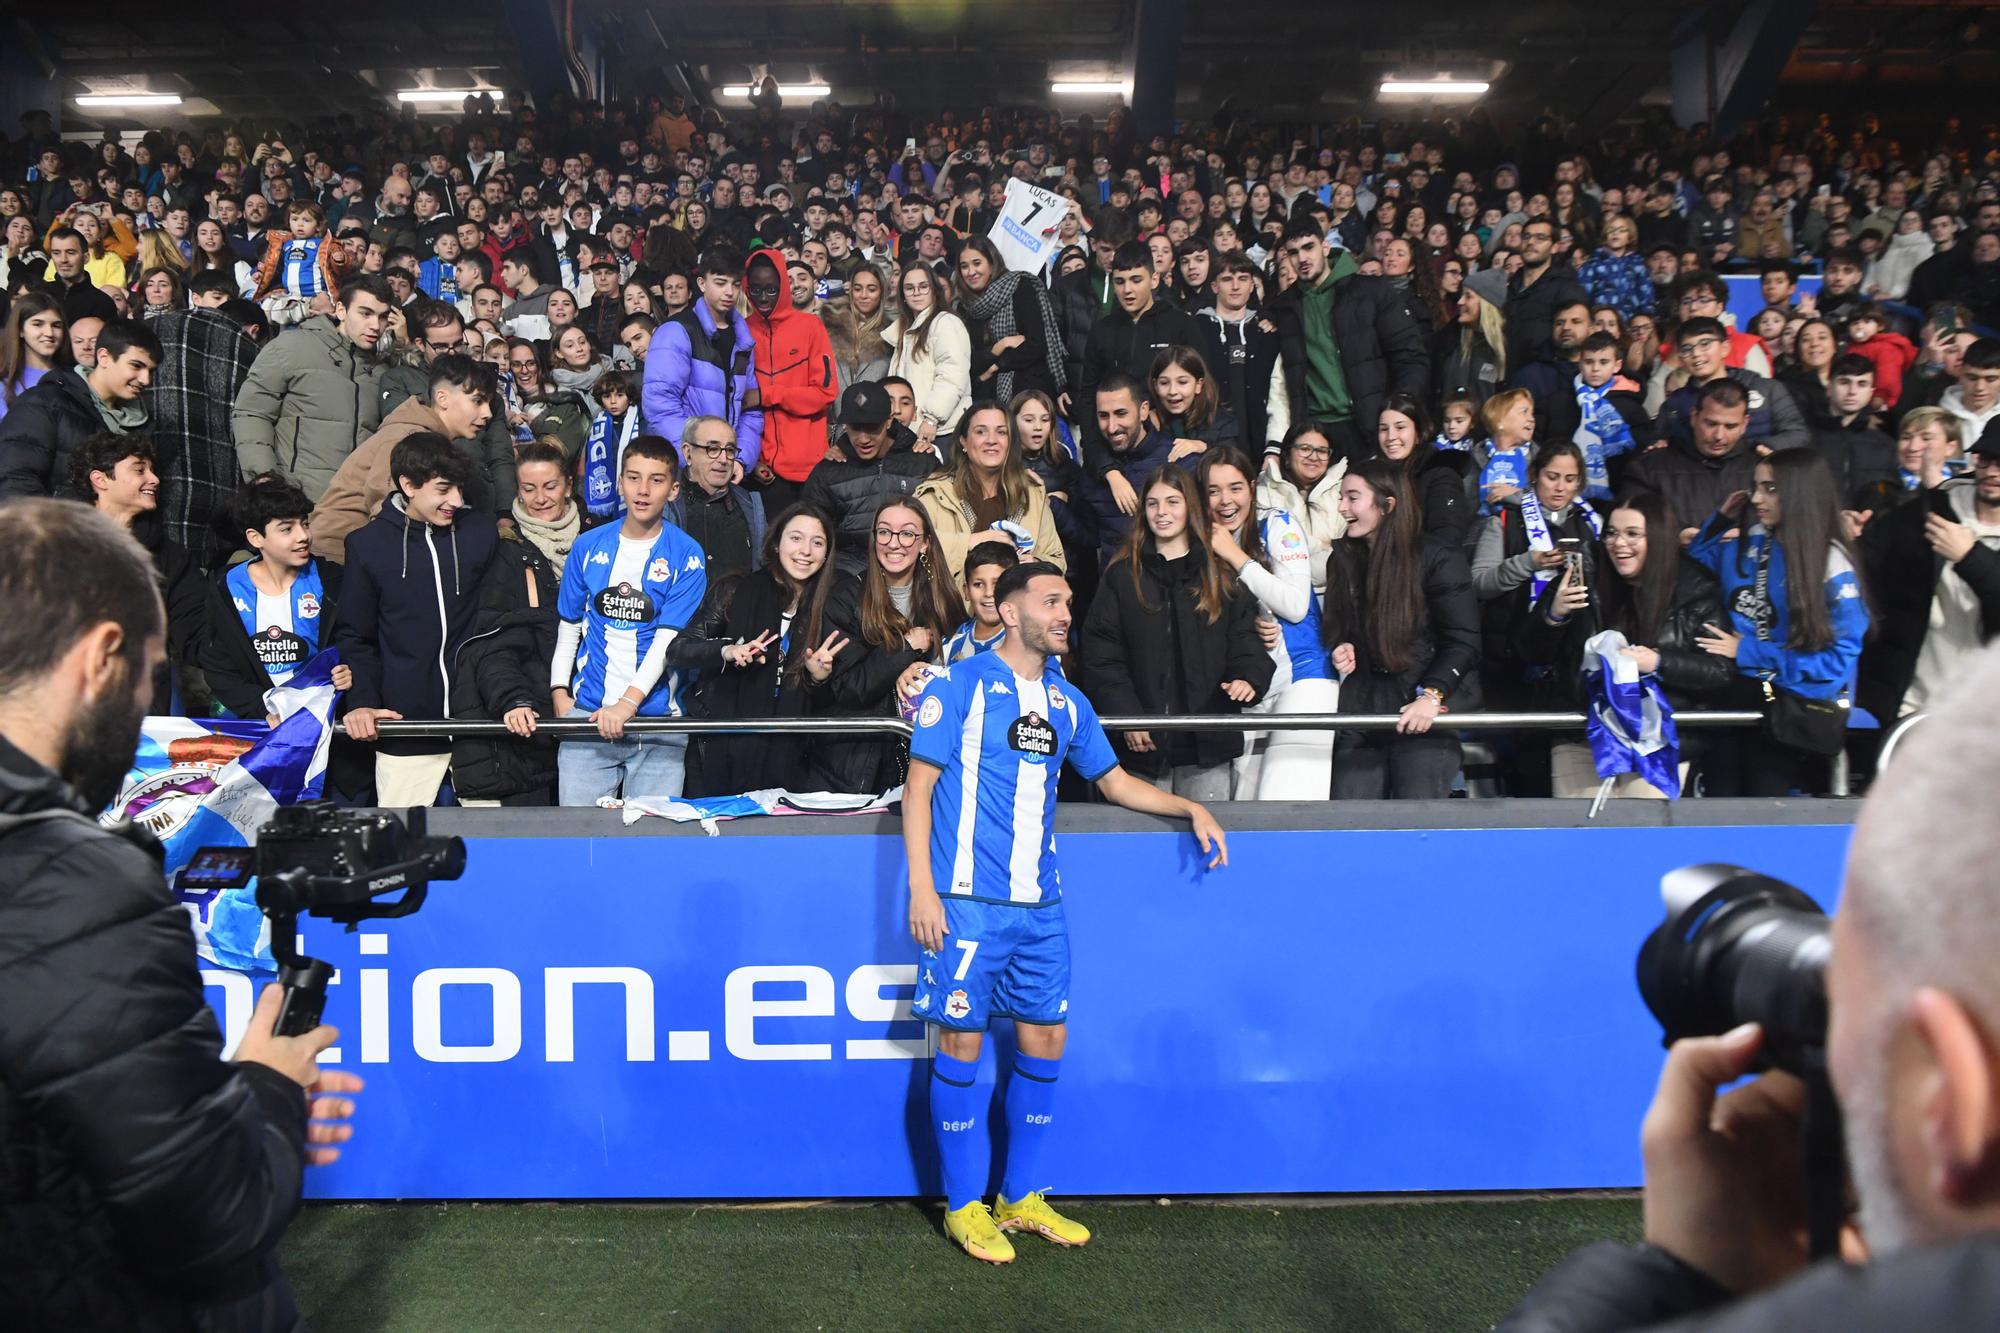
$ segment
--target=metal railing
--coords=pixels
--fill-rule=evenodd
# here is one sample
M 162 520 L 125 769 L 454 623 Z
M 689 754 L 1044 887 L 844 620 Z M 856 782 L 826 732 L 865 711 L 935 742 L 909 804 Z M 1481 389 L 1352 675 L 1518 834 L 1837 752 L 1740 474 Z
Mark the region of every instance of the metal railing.
M 1927 720 L 1928 714 L 1920 711 L 1899 720 L 1888 732 L 1883 741 L 1876 760 L 1876 771 L 1878 775 L 1886 771 L 1895 752 L 1905 738 L 1919 724 Z
M 1399 714 L 1261 714 L 1100 717 L 1103 727 L 1113 731 L 1390 731 L 1400 722 Z M 840 735 L 854 733 L 911 736 L 912 725 L 899 718 L 825 718 L 743 719 L 633 718 L 623 728 L 629 734 Z M 1586 726 L 1586 716 L 1579 712 L 1473 712 L 1446 715 L 1435 724 L 1436 730 L 1472 732 L 1580 730 Z M 384 740 L 511 735 L 503 721 L 483 719 L 379 721 L 376 730 Z M 1677 727 L 1751 727 L 1763 721 L 1760 711 L 1736 710 L 1676 714 Z M 595 738 L 598 729 L 587 717 L 537 721 L 536 734 L 559 738 Z

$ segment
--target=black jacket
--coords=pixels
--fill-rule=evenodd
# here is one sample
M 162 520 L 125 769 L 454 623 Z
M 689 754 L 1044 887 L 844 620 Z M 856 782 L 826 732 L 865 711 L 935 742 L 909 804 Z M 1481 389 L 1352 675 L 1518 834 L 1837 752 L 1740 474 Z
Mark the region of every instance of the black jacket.
M 1936 585 L 1946 563 L 1932 549 L 1925 535 L 1925 519 L 1933 512 L 1957 522 L 1947 493 L 1965 482 L 1930 490 L 1872 520 L 1863 532 L 1859 553 L 1874 629 L 1864 644 L 1857 682 L 1857 702 L 1888 726 L 1898 714 L 1903 697 L 1911 685 L 1930 622 Z M 1955 569 L 1979 597 L 1983 631 L 1988 642 L 2000 633 L 2000 554 L 1977 543 Z
M 1049 293 L 1057 323 L 1065 342 L 1065 364 L 1068 386 L 1075 392 L 1081 384 L 1086 346 L 1093 329 L 1116 303 L 1110 295 L 1110 277 L 1092 263 L 1085 270 L 1056 279 Z M 1073 395 L 1072 417 L 1094 417 L 1094 404 L 1086 403 L 1079 392 Z
M 373 519 L 348 537 L 341 600 L 335 624 L 335 641 L 355 679 L 342 708 L 389 708 L 411 721 L 447 718 L 450 659 L 471 631 L 482 578 L 497 546 L 497 529 L 492 515 L 462 510 L 448 531 L 409 522 L 397 496 Z M 446 741 L 425 740 L 379 742 L 383 753 L 438 753 L 448 748 Z
M 1342 372 L 1352 403 L 1352 423 L 1364 441 L 1374 439 L 1382 406 L 1389 392 L 1400 391 L 1422 399 L 1430 387 L 1429 330 L 1410 315 L 1402 295 L 1384 278 L 1352 275 L 1335 279 L 1332 315 L 1334 337 Z M 1296 284 L 1267 303 L 1265 313 L 1277 329 L 1293 422 L 1311 419 L 1306 388 L 1307 345 L 1303 328 L 1299 288 Z
M 1156 715 L 1238 713 L 1243 706 L 1222 694 L 1222 684 L 1239 678 L 1254 686 L 1260 699 L 1269 688 L 1276 666 L 1256 633 L 1257 601 L 1239 583 L 1214 624 L 1205 619 L 1198 608 L 1198 554 L 1170 561 L 1150 552 L 1142 556 L 1137 584 L 1124 563 L 1107 564 L 1084 624 L 1078 663 L 1083 686 L 1103 715 Z M 1243 734 L 1232 732 L 1162 733 L 1156 733 L 1157 750 L 1141 754 L 1127 750 L 1122 733 L 1115 738 L 1122 764 L 1141 776 L 1153 776 L 1173 764 L 1216 765 L 1243 753 Z
M 555 718 L 550 678 L 559 622 L 555 607 L 561 579 L 552 561 L 537 547 L 517 534 L 500 537 L 479 585 L 469 630 L 452 655 L 450 710 L 455 717 L 498 719 L 517 707 L 531 707 L 542 720 Z M 553 791 L 557 773 L 557 742 L 539 732 L 535 737 L 491 736 L 453 738 L 453 787 L 460 797 L 491 800 Z M 588 513 L 584 515 L 585 530 L 594 525 Z
M 215 699 L 240 719 L 260 721 L 266 717 L 263 698 L 271 686 L 271 679 L 242 622 L 226 580 L 229 570 L 221 569 L 206 585 L 206 616 L 197 657 Z M 315 557 L 312 561 L 321 581 L 321 648 L 332 645 L 342 567 Z
M 1273 440 L 1268 428 L 1268 406 L 1272 372 L 1280 357 L 1277 332 L 1265 328 L 1262 316 L 1253 310 L 1241 322 L 1225 321 L 1211 308 L 1198 312 L 1194 323 L 1200 339 L 1197 344 L 1215 377 L 1223 408 L 1242 423 L 1245 449 L 1255 458 Z
M 1098 383 L 1116 371 L 1129 374 L 1145 383 L 1157 353 L 1176 345 L 1197 346 L 1200 336 L 1194 320 L 1164 296 L 1156 296 L 1153 304 L 1136 320 L 1116 306 L 1092 327 L 1084 349 L 1082 367 L 1073 410 L 1081 418 L 1084 467 L 1099 476 L 1111 466 L 1111 453 L 1097 430 L 1095 400 Z
M 961 300 L 957 311 L 968 330 L 971 346 L 970 376 L 976 397 L 994 397 L 998 379 L 981 379 L 989 368 L 1012 373 L 1013 394 L 1035 389 L 1048 393 L 1052 398 L 1066 386 L 1056 384 L 1048 366 L 1042 306 L 1052 299 L 1035 276 L 1026 276 L 1016 284 L 1011 302 L 1014 328 L 1026 341 L 995 358 L 990 349 L 997 338 L 990 329 L 990 321 L 975 320 Z M 1065 359 L 1066 349 L 1058 348 L 1057 360 Z
M 1678 440 L 1640 454 L 1625 473 L 1629 489 L 1659 493 L 1672 505 L 1678 528 L 1700 527 L 1733 492 L 1751 490 L 1757 454 L 1747 433 L 1731 453 L 1716 459 L 1702 454 L 1691 441 Z
M 1574 269 L 1565 263 L 1553 262 L 1533 285 L 1523 286 L 1521 273 L 1516 273 L 1510 280 L 1505 312 L 1508 335 L 1508 365 L 1517 368 L 1554 357 L 1553 322 L 1556 310 L 1578 302 L 1588 303 L 1589 298 Z
M 61 779 L 0 738 L 0 1033 L 0 1326 L 24 1329 L 285 1329 L 297 1324 L 297 1311 L 276 1259 L 277 1246 L 299 1202 L 304 1173 L 305 1101 L 299 1086 L 266 1065 L 223 1062 L 221 1032 L 206 999 L 185 909 L 166 888 L 158 843 L 131 826 L 107 832 Z
M 1552 667 L 1546 706 L 1580 711 L 1583 706 L 1582 665 L 1585 643 L 1604 628 L 1621 629 L 1635 646 L 1653 647 L 1659 654 L 1658 679 L 1675 710 L 1723 707 L 1739 680 L 1733 661 L 1701 650 L 1696 642 L 1705 625 L 1724 623 L 1719 588 L 1713 576 L 1693 561 L 1678 557 L 1674 590 L 1662 623 L 1650 638 L 1642 637 L 1623 615 L 1607 617 L 1600 589 L 1606 581 L 1618 577 L 1606 567 L 1596 576 L 1591 604 L 1561 625 L 1550 625 L 1545 614 L 1554 583 L 1536 608 L 1522 616 L 1515 630 L 1514 648 L 1523 661 Z
M 1789 1333 L 1812 1329 L 1877 1330 L 1958 1330 L 1990 1327 L 2000 1303 L 2000 1238 L 1988 1233 L 1933 1246 L 1911 1249 L 1856 1268 L 1828 1260 L 1765 1292 L 1737 1299 L 1712 1279 L 1657 1247 L 1603 1242 L 1577 1251 L 1543 1279 L 1498 1326 L 1500 1333 L 1600 1333 L 1645 1328 L 1673 1329 L 1677 1333 Z
M 1041 480 L 1048 495 L 1051 510 L 1073 577 L 1081 564 L 1089 564 L 1097 544 L 1095 516 L 1085 492 L 1085 478 L 1081 467 L 1053 435 L 1042 451 L 1034 454 L 1023 453 L 1023 464 Z
M 1457 396 L 1472 400 L 1476 410 L 1501 387 L 1499 369 L 1491 349 L 1481 340 L 1473 340 L 1470 354 L 1466 355 L 1459 325 L 1450 324 L 1432 334 L 1430 343 L 1433 373 L 1431 402 L 1435 405 Z
M 1855 504 L 1855 497 L 1866 488 L 1883 481 L 1896 482 L 1900 469 L 1895 442 L 1886 433 L 1866 427 L 1864 414 L 1861 424 L 1854 426 L 1832 424 L 1816 427 L 1812 434 L 1811 446 L 1826 461 L 1834 476 L 1839 500 L 1843 507 L 1871 507 Z
M 856 575 L 865 567 L 872 541 L 871 528 L 876 508 L 889 499 L 913 496 L 916 486 L 940 467 L 936 456 L 914 448 L 915 437 L 899 426 L 887 450 L 872 460 L 860 460 L 844 434 L 838 444 L 844 458 L 827 458 L 814 465 L 804 484 L 801 500 L 819 509 L 835 523 L 834 552 L 839 569 Z
M 694 716 L 721 719 L 791 718 L 833 713 L 831 691 L 801 671 L 789 674 L 815 648 L 802 617 L 793 620 L 788 638 L 775 640 L 763 663 L 742 670 L 724 664 L 723 647 L 780 632 L 786 598 L 785 589 L 771 573 L 756 570 L 711 583 L 700 610 L 667 649 L 668 666 L 698 672 L 689 705 Z M 837 743 L 831 751 L 835 766 L 825 772 L 814 765 L 820 739 L 777 735 L 705 736 L 694 737 L 685 791 L 688 796 L 733 795 L 770 788 L 848 790 L 838 784 L 849 775 L 840 762 L 849 755 Z M 872 762 L 861 775 L 865 783 L 875 778 Z
M 1329 643 L 1350 642 L 1356 650 L 1356 669 L 1341 682 L 1338 711 L 1352 713 L 1394 713 L 1413 699 L 1419 686 L 1440 689 L 1448 709 L 1463 712 L 1480 706 L 1481 688 L 1478 670 L 1481 653 L 1479 607 L 1461 544 L 1427 536 L 1422 545 L 1422 577 L 1427 620 L 1411 643 L 1411 666 L 1399 672 L 1373 662 L 1365 626 L 1341 627 L 1334 622 L 1333 580 L 1346 577 L 1354 605 L 1364 605 L 1367 582 L 1367 546 L 1358 540 L 1340 542 L 1328 566 L 1328 593 L 1325 623 Z M 1342 560 L 1343 549 L 1351 558 Z
M 0 425 L 0 497 L 68 495 L 73 454 L 84 442 L 108 429 L 85 379 L 66 368 L 50 372 L 13 401 Z

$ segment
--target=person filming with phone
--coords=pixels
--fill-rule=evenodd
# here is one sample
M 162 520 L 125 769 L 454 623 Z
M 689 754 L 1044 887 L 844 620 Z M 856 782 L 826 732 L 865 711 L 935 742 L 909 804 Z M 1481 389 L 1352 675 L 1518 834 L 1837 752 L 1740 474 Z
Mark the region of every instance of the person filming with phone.
M 1847 1165 L 1858 1207 L 1841 1238 L 1842 1255 L 1809 1262 L 1800 1148 L 1806 1084 L 1792 1074 L 1775 1070 L 1738 1084 L 1768 1052 L 1766 1030 L 1750 1022 L 1717 1036 L 1683 1038 L 1671 1047 L 1641 1131 L 1644 1243 L 1590 1245 L 1547 1275 L 1499 1327 L 1505 1333 L 1585 1333 L 1655 1327 L 1728 1333 L 1806 1330 L 1970 1330 L 2000 1323 L 2000 969 L 2000 918 L 1992 897 L 1993 866 L 2000 860 L 2000 826 L 1967 813 L 1965 796 L 2000 781 L 2000 649 L 1986 648 L 1957 676 L 1935 715 L 1911 737 L 1869 792 L 1850 846 L 1841 897 L 1824 954 L 1826 1065 L 1844 1124 Z
M 36 498 L 0 502 L 0 697 L 0 1329 L 293 1329 L 301 1321 L 276 1251 L 300 1200 L 305 1166 L 337 1158 L 362 1080 L 316 1064 L 338 1033 L 323 1025 L 295 1038 L 274 1035 L 281 988 L 265 988 L 232 1060 L 224 1062 L 222 1033 L 206 1000 L 187 912 L 167 889 L 158 842 L 125 819 L 104 828 L 95 817 L 118 797 L 164 657 L 164 615 L 147 552 L 101 512 L 71 502 Z

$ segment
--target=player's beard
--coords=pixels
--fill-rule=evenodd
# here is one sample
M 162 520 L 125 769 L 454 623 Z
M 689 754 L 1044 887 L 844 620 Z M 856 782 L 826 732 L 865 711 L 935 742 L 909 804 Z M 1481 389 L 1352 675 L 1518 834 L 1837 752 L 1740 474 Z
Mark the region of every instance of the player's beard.
M 1024 622 L 1021 628 L 1021 637 L 1023 645 L 1031 651 L 1043 656 L 1060 656 L 1066 647 L 1067 635 L 1064 635 L 1065 648 L 1057 648 L 1047 627 L 1030 622 Z
M 1849 1169 L 1859 1201 L 1859 1225 L 1872 1257 L 1880 1259 L 1910 1246 L 1916 1240 L 1917 1220 L 1894 1164 L 1889 1105 L 1891 1089 L 1887 1043 L 1881 1032 L 1869 1033 L 1863 1065 L 1841 1098 Z
M 130 770 L 147 710 L 146 701 L 134 699 L 131 678 L 130 664 L 101 696 L 88 700 L 71 720 L 64 733 L 59 771 L 92 811 L 104 810 L 118 795 L 126 774 Z

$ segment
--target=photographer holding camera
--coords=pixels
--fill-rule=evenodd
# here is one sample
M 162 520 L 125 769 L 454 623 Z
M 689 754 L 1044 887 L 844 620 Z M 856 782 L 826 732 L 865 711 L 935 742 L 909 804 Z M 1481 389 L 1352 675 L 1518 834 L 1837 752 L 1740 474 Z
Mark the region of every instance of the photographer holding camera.
M 222 1061 L 222 1035 L 205 998 L 187 916 L 165 885 L 158 843 L 125 821 L 107 830 L 92 817 L 118 796 L 164 656 L 164 616 L 147 553 L 107 517 L 74 502 L 26 498 L 0 504 L 0 686 L 0 1328 L 288 1329 L 300 1322 L 290 1289 L 276 1262 L 277 1247 L 300 1200 L 304 1166 L 336 1158 L 361 1080 L 315 1063 L 338 1034 L 324 1025 L 297 1037 L 274 1036 L 280 988 L 266 988 L 231 1064 Z
M 1953 1329 L 1992 1327 L 2000 1313 L 2000 918 L 1991 891 L 2000 840 L 1965 802 L 2000 776 L 2000 650 L 1989 649 L 1960 676 L 1946 702 L 1873 786 L 1853 835 L 1841 903 L 1829 936 L 1796 951 L 1784 983 L 1802 983 L 1825 962 L 1824 1056 L 1845 1125 L 1846 1155 L 1860 1211 L 1840 1240 L 1846 1262 L 1808 1263 L 1800 1148 L 1806 1084 L 1777 1070 L 1717 1095 L 1752 1070 L 1774 1037 L 1756 1024 L 1673 1044 L 1642 1131 L 1645 1244 L 1586 1247 L 1547 1276 L 1500 1327 L 1512 1333 L 1628 1329 L 1675 1319 L 1674 1330 Z M 1779 989 L 1762 997 L 1781 1006 L 1795 997 Z M 1742 1003 L 1751 990 L 1739 985 L 1723 1002 Z M 1770 935 L 1743 950 L 1771 954 Z

